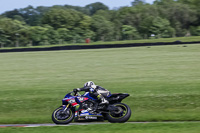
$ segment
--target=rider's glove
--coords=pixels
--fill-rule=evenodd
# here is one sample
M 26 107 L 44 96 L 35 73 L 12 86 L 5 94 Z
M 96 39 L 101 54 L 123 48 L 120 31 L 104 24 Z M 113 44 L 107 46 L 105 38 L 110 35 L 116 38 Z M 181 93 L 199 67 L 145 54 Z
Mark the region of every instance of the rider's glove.
M 73 92 L 79 92 L 80 90 L 80 88 L 77 88 L 73 89 Z

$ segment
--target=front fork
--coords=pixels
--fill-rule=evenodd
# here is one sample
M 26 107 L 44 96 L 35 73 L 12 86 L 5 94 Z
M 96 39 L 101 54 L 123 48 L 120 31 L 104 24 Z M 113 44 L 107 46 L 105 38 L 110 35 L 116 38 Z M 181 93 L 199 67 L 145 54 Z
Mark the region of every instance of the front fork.
M 69 110 L 69 105 L 71 104 L 66 104 L 68 105 L 62 105 L 63 107 L 63 112 L 66 112 L 66 110 Z

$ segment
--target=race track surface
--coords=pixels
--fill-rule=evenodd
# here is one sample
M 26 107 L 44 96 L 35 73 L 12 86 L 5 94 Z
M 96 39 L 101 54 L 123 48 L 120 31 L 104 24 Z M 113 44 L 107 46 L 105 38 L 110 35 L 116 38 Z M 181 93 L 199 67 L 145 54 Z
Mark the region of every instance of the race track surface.
M 66 126 L 81 125 L 85 125 L 100 124 L 111 124 L 108 122 L 82 122 L 80 123 L 73 123 L 60 125 L 54 124 L 0 124 L 0 128 L 9 127 L 33 127 L 48 126 Z M 125 122 L 128 123 L 133 123 L 131 124 L 140 123 L 177 123 L 192 122 L 196 122 L 200 123 L 200 121 L 168 121 L 166 122 Z
M 84 123 L 73 123 L 60 125 L 52 124 L 0 124 L 0 128 L 5 127 L 33 127 L 48 126 L 66 126 L 79 125 L 83 125 L 98 124 L 110 124 L 107 122 L 89 122 L 91 123 L 86 122 Z

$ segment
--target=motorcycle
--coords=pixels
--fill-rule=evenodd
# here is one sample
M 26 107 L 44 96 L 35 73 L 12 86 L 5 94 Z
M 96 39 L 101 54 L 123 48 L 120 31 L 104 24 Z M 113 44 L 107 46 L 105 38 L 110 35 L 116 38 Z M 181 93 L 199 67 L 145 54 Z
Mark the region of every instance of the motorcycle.
M 109 104 L 107 104 L 101 105 L 96 97 L 93 97 L 89 92 L 85 92 L 82 96 L 79 92 L 73 92 L 73 91 L 69 93 L 62 99 L 62 106 L 59 107 L 53 111 L 52 116 L 52 121 L 56 124 L 67 124 L 73 121 L 78 122 L 85 122 L 102 121 L 107 120 L 112 123 L 122 123 L 127 122 L 131 115 L 131 110 L 129 106 L 121 102 L 123 99 L 129 96 L 129 94 L 123 93 L 112 94 L 106 98 L 109 102 Z

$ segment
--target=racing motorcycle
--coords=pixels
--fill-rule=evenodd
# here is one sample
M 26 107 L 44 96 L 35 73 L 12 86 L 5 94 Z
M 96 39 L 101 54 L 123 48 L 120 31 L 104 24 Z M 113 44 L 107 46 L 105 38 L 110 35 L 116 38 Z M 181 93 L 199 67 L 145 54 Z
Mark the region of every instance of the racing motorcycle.
M 123 99 L 129 96 L 129 94 L 123 93 L 112 94 L 106 98 L 109 102 L 109 104 L 100 105 L 98 99 L 94 97 L 88 92 L 86 92 L 82 95 L 78 92 L 73 92 L 67 93 L 63 100 L 62 98 L 62 106 L 61 106 L 53 111 L 52 115 L 52 119 L 55 124 L 67 124 L 73 121 L 78 122 L 85 122 L 102 121 L 107 120 L 112 123 L 122 123 L 128 121 L 131 115 L 131 110 L 129 106 L 121 102 Z

